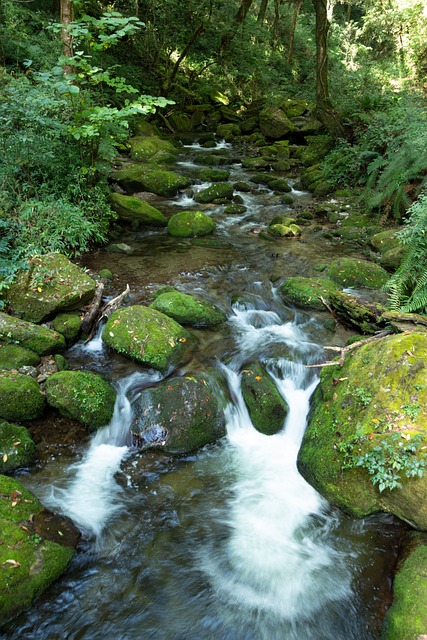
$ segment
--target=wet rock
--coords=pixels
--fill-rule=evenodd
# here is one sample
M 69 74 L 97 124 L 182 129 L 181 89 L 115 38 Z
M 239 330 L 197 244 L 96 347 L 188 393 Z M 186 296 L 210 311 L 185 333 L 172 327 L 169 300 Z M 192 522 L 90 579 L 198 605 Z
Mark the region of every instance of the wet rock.
M 210 203 L 218 199 L 231 199 L 233 195 L 233 186 L 230 184 L 222 182 L 218 182 L 220 183 L 215 183 L 197 193 L 194 198 L 198 203 Z
M 68 260 L 64 255 L 55 253 L 43 256 L 35 256 L 29 260 L 29 271 L 21 272 L 16 281 L 10 288 L 7 295 L 10 306 L 14 312 L 25 320 L 33 322 L 40 322 L 48 316 L 59 311 L 73 310 L 82 306 L 92 299 L 95 291 L 96 283 L 81 269 Z
M 268 184 L 269 188 L 270 188 L 276 191 L 283 192 L 291 192 L 292 188 L 286 180 L 282 178 L 275 178 L 271 180 L 270 180 Z
M 363 299 L 363 297 L 353 295 L 340 291 L 335 291 L 330 293 L 329 298 L 329 303 L 334 312 L 348 325 L 356 328 L 365 334 L 375 333 L 385 324 L 381 320 L 382 316 L 385 311 L 385 307 L 381 304 Z
M 73 546 L 77 544 L 79 533 L 69 520 L 55 516 L 45 511 L 42 504 L 22 484 L 10 477 L 0 476 L 0 540 L 8 542 L 0 546 L 0 623 L 4 623 L 29 607 L 34 599 L 65 571 L 74 554 Z M 43 523 L 47 517 L 55 518 L 56 541 L 52 541 L 52 535 L 44 535 Z M 72 546 L 65 546 L 63 538 L 67 544 L 72 541 Z
M 303 476 L 323 495 L 333 503 L 358 516 L 364 516 L 377 511 L 385 511 L 393 514 L 420 530 L 427 531 L 427 476 L 421 471 L 421 477 L 407 477 L 406 473 L 417 460 L 425 456 L 423 447 L 427 446 L 427 429 L 423 409 L 427 402 L 426 368 L 427 354 L 427 334 L 413 332 L 408 334 L 398 334 L 379 339 L 355 349 L 346 356 L 343 366 L 328 366 L 321 370 L 320 383 L 313 395 L 307 429 L 298 458 L 298 466 Z M 411 440 L 418 435 L 420 442 L 412 453 L 405 451 L 404 447 L 411 447 Z M 395 481 L 400 485 L 390 490 L 388 483 Z
M 206 167 L 199 170 L 199 178 L 204 181 L 213 182 L 227 181 L 230 175 L 230 171 L 225 169 L 217 169 Z
M 36 381 L 31 377 L 19 373 L 3 370 L 0 373 L 0 418 L 21 421 L 30 420 L 38 417 L 43 413 L 45 405 L 45 400 Z
M 168 220 L 168 234 L 177 237 L 190 237 L 210 235 L 215 230 L 216 226 L 213 220 L 205 213 L 198 211 L 183 211 L 175 214 Z
M 24 366 L 31 366 L 36 367 L 40 361 L 40 356 L 33 351 L 17 345 L 11 344 L 0 344 L 0 369 L 6 369 L 10 370 L 15 369 L 19 369 Z
M 292 224 L 288 226 L 281 224 L 273 224 L 268 227 L 268 233 L 272 236 L 276 238 L 284 238 L 295 237 L 301 235 L 301 230 L 296 224 Z
M 166 226 L 167 222 L 166 218 L 161 211 L 144 201 L 132 196 L 128 196 L 117 193 L 112 193 L 110 197 L 112 203 L 112 207 L 123 221 L 130 222 L 136 226 L 144 225 L 159 226 Z
M 242 161 L 243 168 L 250 170 L 264 169 L 268 169 L 271 165 L 271 161 L 262 157 L 245 157 Z
M 272 107 L 268 107 L 259 113 L 259 123 L 261 131 L 267 138 L 278 139 L 283 138 L 285 135 L 294 130 L 294 125 L 288 117 L 285 112 L 278 108 Z
M 52 324 L 53 329 L 62 335 L 63 335 L 68 345 L 69 344 L 73 343 L 77 337 L 80 331 L 81 325 L 81 320 L 79 314 L 64 313 L 60 313 L 53 319 Z
M 225 421 L 223 409 L 222 391 L 217 381 L 206 375 L 198 375 L 179 378 L 169 378 L 154 388 L 144 390 L 132 404 L 135 417 L 132 427 L 132 432 L 138 445 L 144 448 L 154 446 L 174 455 L 184 454 L 216 441 L 225 435 Z
M 221 323 L 226 320 L 226 314 L 216 306 L 200 300 L 190 295 L 181 293 L 177 291 L 166 292 L 156 297 L 150 307 L 172 318 L 178 323 L 198 327 L 210 327 Z
M 189 332 L 168 316 L 153 309 L 137 305 L 119 309 L 110 316 L 103 331 L 102 339 L 113 350 L 141 363 L 159 370 L 165 371 L 179 364 L 189 357 L 189 352 L 194 340 Z
M 25 427 L 9 423 L 0 419 L 0 473 L 4 474 L 29 465 L 36 459 L 36 447 L 28 431 Z
M 125 243 L 111 243 L 106 247 L 107 251 L 109 251 L 115 253 L 123 253 L 129 255 L 133 254 L 133 250 L 131 246 Z
M 224 213 L 227 215 L 240 215 L 246 212 L 247 211 L 247 207 L 241 204 L 232 204 L 224 208 Z
M 140 163 L 135 163 L 126 165 L 112 174 L 112 178 L 117 181 L 132 192 L 139 190 L 151 192 L 160 196 L 170 197 L 175 195 L 179 190 L 187 188 L 191 183 L 190 179 L 175 172 L 171 171 L 165 171 L 156 167 Z
M 234 190 L 244 192 L 251 192 L 253 187 L 247 183 L 242 181 L 241 181 L 234 183 L 233 188 L 234 186 Z
M 389 279 L 389 275 L 383 268 L 376 264 L 368 261 L 355 258 L 345 258 L 339 258 L 332 262 L 327 271 L 327 277 L 343 287 L 364 287 L 380 289 Z
M 327 301 L 329 301 L 331 294 L 339 290 L 337 286 L 332 280 L 322 277 L 313 278 L 301 277 L 290 277 L 279 287 L 279 291 L 285 300 L 299 307 L 315 309 L 324 311 L 325 307 L 320 298 L 322 297 Z
M 112 386 L 99 375 L 88 371 L 61 371 L 50 376 L 45 383 L 46 398 L 49 405 L 58 409 L 61 415 L 77 420 L 91 429 L 96 429 L 109 423 L 113 415 L 116 393 Z
M 266 435 L 271 435 L 275 434 L 282 429 L 286 417 L 289 409 L 287 403 L 280 394 L 276 386 L 263 366 L 259 363 L 255 362 L 247 365 L 241 372 L 241 386 L 243 397 L 247 406 L 250 417 L 255 428 Z

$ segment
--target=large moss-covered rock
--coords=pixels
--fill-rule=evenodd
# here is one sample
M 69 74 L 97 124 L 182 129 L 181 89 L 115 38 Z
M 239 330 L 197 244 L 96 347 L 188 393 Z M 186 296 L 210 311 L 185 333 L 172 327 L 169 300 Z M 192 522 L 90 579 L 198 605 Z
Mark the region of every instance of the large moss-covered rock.
M 188 187 L 191 183 L 190 179 L 175 172 L 171 171 L 166 171 L 139 163 L 124 165 L 120 170 L 113 172 L 112 177 L 120 183 L 127 189 L 131 191 L 139 190 L 143 190 L 154 193 L 161 196 L 170 197 L 175 195 L 181 189 Z
M 272 189 L 276 191 L 283 192 L 291 192 L 292 188 L 286 180 L 282 178 L 277 178 L 270 180 L 268 186 Z
M 333 291 L 329 296 L 329 303 L 331 307 L 336 313 L 347 325 L 357 328 L 363 333 L 367 334 L 374 333 L 379 330 L 381 324 L 385 324 L 380 319 L 385 311 L 385 307 L 379 303 L 366 300 L 360 296 L 356 296 L 340 291 Z
M 218 182 L 220 183 L 215 183 L 205 189 L 202 190 L 194 196 L 195 202 L 204 203 L 209 203 L 214 201 L 218 199 L 231 199 L 233 195 L 233 186 L 230 184 L 222 182 Z
M 181 293 L 177 291 L 171 291 L 159 295 L 149 307 L 152 308 L 172 318 L 180 324 L 186 324 L 197 327 L 210 327 L 225 321 L 226 319 L 226 314 L 216 306 L 200 300 L 190 295 Z
M 321 300 L 321 297 L 328 301 L 332 293 L 339 291 L 337 285 L 330 279 L 322 277 L 315 278 L 299 277 L 291 277 L 280 285 L 279 290 L 285 301 L 289 302 L 299 307 L 321 310 L 325 310 L 325 306 Z
M 427 475 L 418 478 L 406 478 L 404 468 L 400 472 L 393 462 L 405 459 L 398 453 L 417 434 L 422 438 L 417 454 L 409 454 L 409 462 L 417 456 L 424 455 L 422 447 L 427 445 L 427 429 L 424 412 L 427 401 L 427 334 L 414 332 L 389 336 L 361 346 L 347 354 L 343 366 L 329 366 L 322 369 L 319 384 L 312 398 L 308 424 L 298 459 L 298 466 L 303 476 L 323 495 L 333 503 L 358 516 L 364 516 L 380 510 L 392 513 L 421 530 L 427 530 Z M 379 482 L 384 482 L 385 473 L 392 480 L 397 472 L 401 488 L 379 490 L 380 484 L 374 485 L 367 468 L 356 464 L 357 460 L 367 453 L 370 460 L 379 460 L 376 469 L 381 468 Z M 385 456 L 385 462 L 381 462 L 380 453 L 390 451 Z
M 218 138 L 225 140 L 226 142 L 230 142 L 234 140 L 236 136 L 241 135 L 241 129 L 237 124 L 233 123 L 228 123 L 224 124 L 220 124 L 217 128 L 216 134 Z
M 116 393 L 112 386 L 98 374 L 88 371 L 61 371 L 50 376 L 45 383 L 46 398 L 49 405 L 58 409 L 62 415 L 79 421 L 91 429 L 96 429 L 109 423 L 113 415 Z
M 283 137 L 294 129 L 294 125 L 283 110 L 273 107 L 268 107 L 259 113 L 259 123 L 261 131 L 266 137 L 274 139 L 279 139 Z
M 40 362 L 40 356 L 34 352 L 23 347 L 13 344 L 2 344 L 0 341 L 0 369 L 18 369 L 23 366 L 31 366 L 36 367 Z
M 138 161 L 147 162 L 154 162 L 158 164 L 175 162 L 177 158 L 177 150 L 172 143 L 154 136 L 149 137 L 139 137 L 131 138 L 129 142 L 131 149 L 131 158 Z
M 307 147 L 303 148 L 300 154 L 299 159 L 307 166 L 315 165 L 323 160 L 324 158 L 334 146 L 334 140 L 328 135 L 307 135 L 305 138 L 307 143 Z
M 58 253 L 53 253 L 48 255 L 31 257 L 28 271 L 21 272 L 16 281 L 10 288 L 7 294 L 8 301 L 14 312 L 25 320 L 33 322 L 40 322 L 48 316 L 59 311 L 64 311 L 78 308 L 90 301 L 94 294 L 96 286 L 95 281 L 63 255 Z
M 9 420 L 30 420 L 39 417 L 43 412 L 45 404 L 45 400 L 38 383 L 31 377 L 19 373 L 3 370 L 0 373 L 0 417 Z
M 68 344 L 72 343 L 77 337 L 80 331 L 81 325 L 81 320 L 79 315 L 70 313 L 60 313 L 54 318 L 52 322 L 52 326 L 54 330 L 63 335 L 66 340 Z
M 205 375 L 168 379 L 155 388 L 144 390 L 132 404 L 135 417 L 132 427 L 132 432 L 141 447 L 156 446 L 171 454 L 184 454 L 216 441 L 225 435 L 225 422 L 221 389 L 215 380 Z
M 65 347 L 65 340 L 63 336 L 57 332 L 20 319 L 1 312 L 0 313 L 0 341 L 9 344 L 17 344 L 40 355 L 44 355 L 63 350 Z
M 383 640 L 417 640 L 426 638 L 427 626 L 427 538 L 423 535 L 419 541 L 414 541 L 404 560 L 400 565 L 394 578 L 393 591 L 393 602 L 385 617 Z
M 42 505 L 31 492 L 15 479 L 5 476 L 0 476 L 0 548 L 0 624 L 3 624 L 30 606 L 31 602 L 65 571 L 74 553 L 73 547 L 78 541 L 78 532 L 69 521 L 44 510 Z
M 6 473 L 22 467 L 27 466 L 35 460 L 36 456 L 36 447 L 29 433 L 25 427 L 12 424 L 0 419 L 0 473 Z
M 199 178 L 204 181 L 212 182 L 227 181 L 230 175 L 230 171 L 225 169 L 218 169 L 206 167 L 199 170 Z
M 345 257 L 336 259 L 332 262 L 327 271 L 327 277 L 341 286 L 347 288 L 365 287 L 379 289 L 386 283 L 389 278 L 389 274 L 383 268 L 376 264 L 368 261 L 355 258 Z
M 161 211 L 140 199 L 132 196 L 128 196 L 117 193 L 112 193 L 110 197 L 113 209 L 118 213 L 120 219 L 138 225 L 166 226 L 167 222 L 166 218 Z
M 241 386 L 243 397 L 247 406 L 250 417 L 255 428 L 262 433 L 269 435 L 274 435 L 283 427 L 284 421 L 288 413 L 288 406 L 286 402 L 279 392 L 276 386 L 263 366 L 259 363 L 251 363 L 241 372 Z
M 400 246 L 398 235 L 399 229 L 389 229 L 380 232 L 374 235 L 370 239 L 370 243 L 372 247 L 382 254 L 383 254 L 390 250 L 395 249 Z
M 112 349 L 132 359 L 159 370 L 164 371 L 176 366 L 186 358 L 192 342 L 191 335 L 175 321 L 164 314 L 152 309 L 138 305 L 134 305 L 123 309 L 119 309 L 110 316 L 103 331 L 103 341 Z
M 177 237 L 187 237 L 204 236 L 213 233 L 216 227 L 215 223 L 208 215 L 203 212 L 197 211 L 182 211 L 175 214 L 169 219 L 167 228 L 168 230 L 168 234 Z
M 268 227 L 268 233 L 272 236 L 276 238 L 283 238 L 296 237 L 301 235 L 301 230 L 299 226 L 295 224 L 292 224 L 288 226 L 281 224 L 273 224 Z

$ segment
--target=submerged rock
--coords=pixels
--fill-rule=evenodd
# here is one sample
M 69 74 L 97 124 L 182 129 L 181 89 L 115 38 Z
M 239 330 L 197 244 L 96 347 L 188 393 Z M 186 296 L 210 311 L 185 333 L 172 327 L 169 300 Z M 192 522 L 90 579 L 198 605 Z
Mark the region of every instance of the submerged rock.
M 261 363 L 255 363 L 250 363 L 241 373 L 241 386 L 243 397 L 247 406 L 250 417 L 255 428 L 260 432 L 266 435 L 273 435 L 282 429 L 286 417 L 289 409 L 286 402 L 279 392 L 276 386 Z
M 339 258 L 332 262 L 327 271 L 327 277 L 343 287 L 365 287 L 379 289 L 388 281 L 389 275 L 383 268 L 376 264 L 368 261 L 355 258 L 344 257 Z
M 325 306 L 321 300 L 321 297 L 328 301 L 331 295 L 339 290 L 336 284 L 330 279 L 322 277 L 313 278 L 301 277 L 291 277 L 286 280 L 279 287 L 279 291 L 285 300 L 299 307 L 320 310 L 325 310 Z
M 108 319 L 103 332 L 102 339 L 113 350 L 141 363 L 159 370 L 165 371 L 180 364 L 187 357 L 193 340 L 191 334 L 171 318 L 153 309 L 137 305 L 116 310 Z
M 0 473 L 7 473 L 16 469 L 27 466 L 36 460 L 36 448 L 35 444 L 26 428 L 0 420 Z
M 132 432 L 138 445 L 144 448 L 152 446 L 163 449 L 167 453 L 177 455 L 189 452 L 216 441 L 225 435 L 225 422 L 221 389 L 216 381 L 205 375 L 166 379 L 156 387 L 142 391 L 132 405 L 135 417 L 132 427 Z
M 167 220 L 163 213 L 151 205 L 136 197 L 123 195 L 118 193 L 112 193 L 110 197 L 112 203 L 112 207 L 117 213 L 120 219 L 136 225 L 166 226 Z
M 181 293 L 177 291 L 173 291 L 163 293 L 156 298 L 150 307 L 172 318 L 180 324 L 186 324 L 197 327 L 208 327 L 216 325 L 226 320 L 226 314 L 216 306 L 197 299 L 190 295 Z
M 10 371 L 4 370 L 0 372 L 0 417 L 9 420 L 25 421 L 34 419 L 38 417 L 43 413 L 45 405 L 45 399 L 40 389 L 39 385 L 32 377 Z
M 0 341 L 7 343 L 18 344 L 23 347 L 40 355 L 44 355 L 65 349 L 65 340 L 63 336 L 57 332 L 41 326 L 20 319 L 1 312 L 0 313 Z
M 203 236 L 211 234 L 215 230 L 216 226 L 215 222 L 205 213 L 198 211 L 182 211 L 175 214 L 169 219 L 167 228 L 169 235 L 177 237 L 188 237 Z
M 112 386 L 98 374 L 88 371 L 61 371 L 50 376 L 45 382 L 46 398 L 49 405 L 58 409 L 62 415 L 79 421 L 91 429 L 96 429 L 109 423 L 113 415 L 116 393 Z
M 348 354 L 342 366 L 329 366 L 321 369 L 320 382 L 312 398 L 307 428 L 298 458 L 298 466 L 303 476 L 323 495 L 333 503 L 358 516 L 365 516 L 380 510 L 392 513 L 420 530 L 427 530 L 427 480 L 422 461 L 426 462 L 423 447 L 427 447 L 427 427 L 424 412 L 427 401 L 426 366 L 427 358 L 427 334 L 414 332 L 389 336 L 361 346 Z M 407 477 L 412 469 L 422 477 Z
M 72 263 L 64 255 L 57 253 L 34 257 L 29 260 L 29 271 L 21 272 L 16 281 L 8 290 L 7 297 L 13 311 L 25 320 L 33 322 L 40 322 L 48 316 L 59 311 L 73 310 L 82 306 L 92 299 L 96 286 L 95 281 L 91 278 L 80 268 Z

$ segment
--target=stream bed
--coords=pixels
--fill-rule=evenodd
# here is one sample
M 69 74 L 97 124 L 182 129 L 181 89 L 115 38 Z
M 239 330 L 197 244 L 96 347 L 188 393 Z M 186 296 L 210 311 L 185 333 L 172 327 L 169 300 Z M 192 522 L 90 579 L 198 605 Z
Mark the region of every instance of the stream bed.
M 107 266 L 114 274 L 112 289 L 119 293 L 129 283 L 131 304 L 146 302 L 155 288 L 166 283 L 215 303 L 227 312 L 228 322 L 217 330 L 196 330 L 200 346 L 194 358 L 181 372 L 192 374 L 214 364 L 228 383 L 229 395 L 226 410 L 227 436 L 216 444 L 180 458 L 168 457 L 157 451 L 138 453 L 132 450 L 129 433 L 132 416 L 130 401 L 141 389 L 159 382 L 161 375 L 106 351 L 98 335 L 88 345 L 78 344 L 65 354 L 72 368 L 89 368 L 111 378 L 119 391 L 113 421 L 90 438 L 77 442 L 65 455 L 60 447 L 50 449 L 47 463 L 19 478 L 49 507 L 72 517 L 83 532 L 83 543 L 68 571 L 35 602 L 32 608 L 7 625 L 5 639 L 57 640 L 136 640 L 152 638 L 164 640 L 379 640 L 382 620 L 390 601 L 391 575 L 396 561 L 402 524 L 391 516 L 379 514 L 358 521 L 331 507 L 298 473 L 296 459 L 306 423 L 310 396 L 317 384 L 317 371 L 304 365 L 321 360 L 324 344 L 343 345 L 350 334 L 323 313 L 312 314 L 298 311 L 283 303 L 275 284 L 288 275 L 315 275 L 314 267 L 350 250 L 306 229 L 300 239 L 267 242 L 258 236 L 259 227 L 288 208 L 265 186 L 240 194 L 247 209 L 245 214 L 225 216 L 221 205 L 196 205 L 189 190 L 161 206 L 169 214 L 182 208 L 203 209 L 217 222 L 215 240 L 170 238 L 165 231 L 127 231 L 120 240 L 131 247 L 130 255 L 100 251 L 84 257 L 84 265 L 95 271 Z M 254 429 L 240 391 L 241 370 L 251 361 L 261 360 L 291 409 L 280 434 L 265 436 Z M 195 175 L 199 144 L 184 146 L 178 170 Z M 240 149 L 236 148 L 229 168 L 233 182 L 249 179 L 239 162 Z M 292 194 L 300 206 L 312 204 L 309 194 L 293 189 Z

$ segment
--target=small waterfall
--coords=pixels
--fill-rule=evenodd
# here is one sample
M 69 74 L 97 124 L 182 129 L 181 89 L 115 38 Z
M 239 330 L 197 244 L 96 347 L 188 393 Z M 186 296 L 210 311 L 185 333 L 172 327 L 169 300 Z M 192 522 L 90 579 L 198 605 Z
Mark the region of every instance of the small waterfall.
M 53 487 L 50 495 L 46 500 L 49 506 L 70 517 L 81 528 L 96 536 L 101 533 L 108 519 L 121 508 L 120 496 L 121 490 L 114 477 L 115 473 L 119 470 L 120 464 L 129 449 L 130 428 L 132 420 L 131 400 L 127 397 L 161 379 L 161 374 L 135 373 L 119 382 L 113 417 L 110 423 L 96 432 L 82 461 L 69 467 L 69 480 L 64 488 Z

